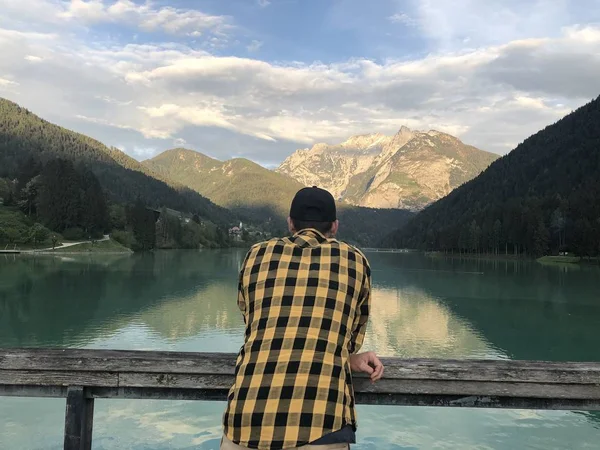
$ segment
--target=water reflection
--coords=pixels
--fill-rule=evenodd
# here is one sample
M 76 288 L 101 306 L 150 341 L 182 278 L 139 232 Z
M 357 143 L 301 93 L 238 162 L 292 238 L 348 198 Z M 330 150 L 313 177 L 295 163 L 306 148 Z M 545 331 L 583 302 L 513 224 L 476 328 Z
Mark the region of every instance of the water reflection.
M 582 267 L 572 270 L 559 266 L 544 266 L 537 263 L 467 260 L 462 261 L 413 255 L 379 254 L 369 254 L 372 264 L 376 269 L 376 284 L 397 289 L 412 287 L 421 291 L 428 298 L 439 301 L 450 310 L 454 318 L 463 320 L 496 349 L 514 359 L 527 359 L 589 361 L 600 360 L 600 355 L 595 344 L 600 328 L 600 268 L 596 266 Z
M 391 355 L 409 358 L 421 357 L 468 358 L 500 358 L 504 356 L 500 350 L 496 349 L 476 330 L 465 320 L 453 314 L 449 307 L 439 300 L 428 295 L 423 290 L 412 287 L 382 288 L 376 286 L 373 294 L 372 309 L 369 328 L 364 346 L 383 355 Z
M 243 250 L 194 252 L 159 252 L 153 255 L 118 257 L 29 258 L 25 257 L 0 259 L 0 346 L 43 346 L 236 352 L 243 337 L 242 320 L 236 305 L 237 272 L 244 255 Z M 383 355 L 407 357 L 548 359 L 563 360 L 600 360 L 595 342 L 600 324 L 600 271 L 596 268 L 569 269 L 532 263 L 464 261 L 427 258 L 421 255 L 369 254 L 374 273 L 373 309 L 365 346 Z M 559 412 L 449 410 L 432 408 L 360 407 L 360 449 L 449 448 L 595 448 L 600 438 L 600 420 L 598 414 Z M 98 401 L 96 416 L 94 449 L 217 449 L 223 404 L 205 402 Z M 61 400 L 1 399 L 0 404 L 0 449 L 60 449 L 64 404 Z
M 108 260 L 104 257 L 83 257 L 62 261 L 49 257 L 21 258 L 11 262 L 0 261 L 0 346 L 82 346 L 97 338 L 117 331 L 155 305 L 166 305 L 183 298 L 202 294 L 202 288 L 220 285 L 226 288 L 235 282 L 236 273 L 244 255 L 241 251 L 200 252 L 166 252 Z M 223 297 L 215 298 L 208 297 L 200 312 L 211 318 L 210 312 L 206 310 L 212 304 L 229 306 Z

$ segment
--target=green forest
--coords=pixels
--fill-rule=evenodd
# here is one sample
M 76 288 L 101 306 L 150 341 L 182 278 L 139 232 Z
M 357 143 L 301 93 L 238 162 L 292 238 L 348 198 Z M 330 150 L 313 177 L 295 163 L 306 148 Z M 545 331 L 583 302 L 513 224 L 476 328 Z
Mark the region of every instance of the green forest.
M 3 205 L 0 209 L 0 244 L 22 247 L 54 247 L 62 241 L 98 240 L 109 232 L 113 240 L 132 250 L 150 250 L 156 248 L 180 248 L 223 247 L 231 245 L 227 230 L 210 222 L 202 221 L 197 214 L 190 218 L 164 207 L 159 211 L 150 208 L 139 198 L 131 204 L 109 203 L 96 176 L 83 164 L 76 166 L 69 160 L 57 159 L 41 164 L 30 158 L 18 170 L 17 179 L 2 179 L 0 194 Z
M 393 246 L 456 253 L 510 254 L 519 256 L 536 257 L 549 254 L 572 253 L 582 257 L 594 257 L 600 255 L 600 97 L 525 140 L 513 151 L 496 161 L 485 172 L 419 213 L 403 227 L 386 238 L 384 244 Z

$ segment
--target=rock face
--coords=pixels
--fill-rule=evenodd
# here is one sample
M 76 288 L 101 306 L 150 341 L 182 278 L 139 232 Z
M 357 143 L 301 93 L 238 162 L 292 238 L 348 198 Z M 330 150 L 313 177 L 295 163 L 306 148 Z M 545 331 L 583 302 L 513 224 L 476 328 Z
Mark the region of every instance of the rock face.
M 376 134 L 355 136 L 338 145 L 316 144 L 310 149 L 298 150 L 284 161 L 277 171 L 293 178 L 307 186 L 317 185 L 328 190 L 338 199 L 354 205 L 381 208 L 400 208 L 416 211 L 445 196 L 457 187 L 475 177 L 484 170 L 499 156 L 462 143 L 458 138 L 436 131 L 421 132 L 402 127 L 395 136 Z

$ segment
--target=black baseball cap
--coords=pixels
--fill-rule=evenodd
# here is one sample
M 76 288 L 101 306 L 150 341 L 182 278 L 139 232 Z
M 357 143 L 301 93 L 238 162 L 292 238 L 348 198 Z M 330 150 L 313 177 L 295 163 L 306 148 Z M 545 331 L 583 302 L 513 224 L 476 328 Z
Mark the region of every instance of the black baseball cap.
M 315 186 L 304 188 L 297 192 L 291 204 L 290 213 L 290 218 L 292 219 L 310 222 L 333 222 L 337 219 L 336 214 L 336 207 L 334 198 L 331 193 L 323 189 Z

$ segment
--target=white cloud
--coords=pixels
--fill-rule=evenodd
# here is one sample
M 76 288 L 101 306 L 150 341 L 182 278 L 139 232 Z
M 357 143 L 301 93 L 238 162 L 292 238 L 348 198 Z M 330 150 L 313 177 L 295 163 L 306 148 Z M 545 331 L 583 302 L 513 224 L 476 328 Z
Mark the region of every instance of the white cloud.
M 257 0 L 257 3 L 259 7 L 264 8 L 270 5 L 271 3 L 271 1 L 269 0 Z
M 60 17 L 69 18 L 75 18 L 92 21 L 102 21 L 106 19 L 107 13 L 104 3 L 100 0 L 91 0 L 87 1 L 79 0 L 71 0 L 70 4 L 68 4 L 66 11 L 58 14 Z
M 450 1 L 438 0 L 410 0 L 420 27 L 425 36 L 431 39 L 442 49 L 459 49 L 464 47 L 465 42 L 474 47 L 505 43 L 517 39 L 537 37 L 556 37 L 564 26 L 573 24 L 571 13 L 576 3 L 590 14 L 584 20 L 588 20 L 600 11 L 596 0 L 579 0 L 575 2 L 564 0 L 457 0 Z
M 392 23 L 402 24 L 406 26 L 416 26 L 417 24 L 417 20 L 416 20 L 405 13 L 401 12 L 393 15 L 388 18 Z
M 18 86 L 20 84 L 18 83 L 7 79 L 1 78 L 0 79 L 0 87 Z
M 157 154 L 156 148 L 150 147 L 133 147 L 132 149 L 132 153 L 136 158 L 140 160 L 144 160 L 152 157 Z
M 86 109 L 86 94 L 91 91 L 103 107 L 89 113 L 79 113 L 79 119 L 107 126 L 136 130 L 147 138 L 174 139 L 186 127 L 218 128 L 268 141 L 287 139 L 307 145 L 315 141 L 341 139 L 351 134 L 370 131 L 393 132 L 403 124 L 416 128 L 434 128 L 456 134 L 484 148 L 506 151 L 506 141 L 517 142 L 538 128 L 558 118 L 567 109 L 554 99 L 571 107 L 600 93 L 598 82 L 579 67 L 585 65 L 591 74 L 600 72 L 600 36 L 596 28 L 566 28 L 561 38 L 524 40 L 463 53 L 428 56 L 420 60 L 378 63 L 367 60 L 354 60 L 337 64 L 274 64 L 246 58 L 215 56 L 183 46 L 130 45 L 99 50 L 83 47 L 55 61 L 56 78 L 51 83 L 59 83 L 59 78 L 77 79 L 82 83 L 80 95 L 72 83 L 65 84 L 75 97 L 82 96 L 82 104 L 74 107 Z M 82 72 L 77 76 L 59 75 L 60 70 Z M 536 76 L 535 85 L 528 88 L 533 72 Z M 501 142 L 496 138 L 499 128 L 504 135 Z M 527 67 L 522 60 L 536 62 Z M 546 69 L 541 74 L 537 69 L 541 65 Z M 513 123 L 512 117 L 519 117 L 518 123 Z
M 177 147 L 183 147 L 187 145 L 187 141 L 185 139 L 181 138 L 176 138 L 178 139 L 174 139 L 173 144 Z
M 124 124 L 110 122 L 109 120 L 91 117 L 86 116 L 78 113 L 75 117 L 80 120 L 96 124 L 105 125 L 111 127 L 131 130 L 135 128 Z
M 23 41 L 25 40 L 29 42 L 54 40 L 58 39 L 59 35 L 55 33 L 49 33 L 27 32 L 11 29 L 6 29 L 0 28 L 0 44 L 2 44 L 2 41 L 14 41 L 18 40 Z
M 106 95 L 96 95 L 95 98 L 107 103 L 116 105 L 121 106 L 127 106 L 132 104 L 132 100 L 126 101 L 122 101 L 118 100 Z
M 247 50 L 250 52 L 255 52 L 259 50 L 264 44 L 262 41 L 254 40 L 247 46 Z
M 27 55 L 26 57 L 25 55 L 25 60 L 32 62 L 39 62 L 43 60 L 44 59 L 38 56 L 31 55 Z
M 118 0 L 111 4 L 103 0 L 71 0 L 63 12 L 58 13 L 59 17 L 91 24 L 111 22 L 132 25 L 149 32 L 160 30 L 172 34 L 183 34 L 193 36 L 199 36 L 207 32 L 223 34 L 230 27 L 229 18 L 222 16 L 209 15 L 197 10 L 186 10 L 169 7 L 154 8 L 150 2 L 138 4 L 130 0 Z
M 479 137 L 481 132 L 469 124 L 487 117 L 475 115 L 497 108 L 493 116 L 502 111 L 516 115 L 537 113 L 539 120 L 529 120 L 537 128 L 565 113 L 565 108 L 556 106 L 541 95 L 526 95 L 520 87 L 523 65 L 511 57 L 514 51 L 526 51 L 528 59 L 543 58 L 548 67 L 561 67 L 563 59 L 573 57 L 569 49 L 582 46 L 582 38 L 600 51 L 600 39 L 594 42 L 590 37 L 596 35 L 590 30 L 568 30 L 558 39 L 521 41 L 466 53 L 442 56 L 432 55 L 420 60 L 379 64 L 365 60 L 329 65 L 276 65 L 250 59 L 227 57 L 202 56 L 190 58 L 182 57 L 149 70 L 128 72 L 125 76 L 130 83 L 168 92 L 186 91 L 187 99 L 182 96 L 175 102 L 142 109 L 152 119 L 170 119 L 168 128 L 174 132 L 188 124 L 221 127 L 264 139 L 290 139 L 304 144 L 320 140 L 330 140 L 365 131 L 381 131 L 390 132 L 404 124 L 420 128 L 435 128 L 458 135 Z M 544 94 L 549 98 L 581 99 L 590 98 L 600 92 L 600 86 L 591 79 L 581 85 L 569 82 L 568 77 L 577 78 L 577 74 L 547 70 L 538 84 L 548 86 Z M 593 72 L 596 64 L 600 71 L 600 59 L 582 53 L 578 60 Z M 506 146 L 478 138 L 476 144 L 503 152 Z M 199 98 L 211 103 L 211 108 L 195 107 Z M 522 136 L 515 132 L 514 143 Z M 499 126 L 491 122 L 484 126 L 495 127 Z M 573 96 L 572 89 L 580 92 Z

